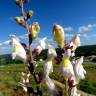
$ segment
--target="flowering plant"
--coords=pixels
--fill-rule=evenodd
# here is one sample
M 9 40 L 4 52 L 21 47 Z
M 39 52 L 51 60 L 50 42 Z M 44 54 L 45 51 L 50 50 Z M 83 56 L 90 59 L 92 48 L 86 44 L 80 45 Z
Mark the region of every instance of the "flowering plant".
M 11 44 L 13 48 L 12 57 L 14 59 L 18 59 L 26 63 L 27 68 L 26 72 L 22 72 L 21 75 L 21 82 L 19 83 L 26 93 L 31 94 L 35 96 L 42 96 L 43 93 L 42 92 L 41 88 L 42 82 L 45 82 L 46 86 L 47 84 L 48 93 L 53 96 L 79 96 L 81 95 L 77 93 L 77 90 L 76 86 L 79 82 L 80 79 L 84 79 L 85 77 L 86 72 L 83 67 L 82 62 L 83 64 L 83 56 L 77 60 L 71 60 L 70 58 L 74 56 L 75 56 L 75 51 L 80 45 L 80 34 L 75 35 L 72 40 L 68 45 L 65 39 L 64 32 L 64 28 L 56 23 L 53 27 L 53 37 L 57 44 L 58 48 L 62 51 L 61 56 L 58 56 L 56 52 L 55 48 L 53 48 L 51 44 L 46 44 L 46 40 L 47 38 L 45 37 L 39 41 L 39 45 L 34 49 L 33 50 L 31 45 L 37 36 L 40 30 L 40 26 L 38 22 L 34 22 L 33 24 L 28 24 L 29 18 L 30 20 L 33 15 L 33 11 L 31 10 L 28 11 L 30 12 L 26 12 L 24 11 L 24 7 L 23 5 L 28 3 L 30 1 L 28 0 L 16 0 L 16 3 L 18 7 L 19 7 L 21 12 L 21 16 L 17 16 L 15 17 L 15 21 L 21 26 L 25 28 L 27 31 L 29 43 L 27 47 L 26 44 L 21 44 L 18 38 L 14 35 L 11 36 Z M 42 50 L 43 50 L 47 47 L 48 48 L 48 52 L 47 57 L 44 63 L 42 70 L 42 72 L 37 73 L 35 72 L 36 68 L 35 60 L 36 56 L 40 54 Z M 57 81 L 50 78 L 49 74 L 54 71 L 53 68 L 53 63 L 58 63 L 59 69 L 60 78 L 63 78 L 64 83 L 64 87 L 62 82 Z M 30 82 L 30 78 L 32 75 L 36 85 L 36 90 L 31 86 L 29 86 Z M 58 89 L 55 85 L 56 84 L 63 88 L 61 92 Z

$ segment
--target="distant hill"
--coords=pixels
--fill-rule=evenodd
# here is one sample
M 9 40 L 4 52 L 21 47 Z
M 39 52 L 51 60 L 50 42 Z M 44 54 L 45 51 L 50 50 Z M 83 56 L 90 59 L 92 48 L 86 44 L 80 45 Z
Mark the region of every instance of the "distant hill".
M 77 49 L 75 53 L 76 53 L 76 56 L 82 56 L 82 55 L 86 57 L 88 56 L 95 55 L 96 55 L 96 45 L 88 45 L 84 46 L 81 46 L 78 48 Z
M 88 56 L 95 55 L 96 55 L 96 45 L 87 45 L 85 46 L 81 46 L 78 48 L 77 49 L 75 53 L 76 56 L 82 56 L 82 55 L 86 57 Z M 4 55 L 1 55 L 0 58 L 0 64 L 5 64 L 16 63 L 20 63 L 20 61 L 16 61 L 12 60 L 11 55 L 12 54 L 8 54 Z M 47 55 L 48 49 L 46 49 L 42 51 L 40 55 L 36 57 L 36 60 L 42 59 L 41 58 L 45 60 L 47 57 Z M 56 48 L 57 55 L 60 55 L 62 52 L 60 49 Z
M 11 64 L 18 63 L 16 64 L 21 63 L 23 62 L 20 61 L 12 60 L 11 54 L 3 54 L 5 55 L 0 55 L 0 65 L 7 64 Z

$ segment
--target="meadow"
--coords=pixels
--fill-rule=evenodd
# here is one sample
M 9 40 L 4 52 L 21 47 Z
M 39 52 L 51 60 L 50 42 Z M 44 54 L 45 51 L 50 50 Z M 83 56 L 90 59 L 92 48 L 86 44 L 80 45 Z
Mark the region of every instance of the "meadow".
M 20 76 L 21 78 L 21 72 L 24 72 L 25 70 L 26 69 L 24 64 L 9 64 L 7 65 L 1 65 L 0 68 L 0 96 L 27 96 L 27 95 L 22 89 L 19 85 L 18 85 L 21 79 Z M 86 79 L 79 82 L 81 83 L 78 85 L 78 89 L 83 91 L 84 92 L 91 94 L 95 94 L 93 95 L 96 96 L 96 63 L 89 62 L 85 62 L 84 65 L 85 68 L 87 72 Z M 58 72 L 58 69 L 59 65 L 54 65 L 54 71 L 50 76 L 51 78 L 56 80 L 60 80 Z M 42 70 L 42 64 L 39 64 L 36 70 L 38 70 L 35 72 L 40 72 L 38 71 Z M 43 96 L 49 96 L 48 95 L 48 94 L 46 95 L 46 90 L 47 92 L 46 88 L 43 88 L 42 89 L 44 93 Z M 35 84 L 33 80 L 32 79 L 31 77 L 32 82 L 32 86 L 35 87 Z M 85 95 L 88 96 L 92 96 L 90 95 Z M 44 87 L 46 85 L 42 86 Z

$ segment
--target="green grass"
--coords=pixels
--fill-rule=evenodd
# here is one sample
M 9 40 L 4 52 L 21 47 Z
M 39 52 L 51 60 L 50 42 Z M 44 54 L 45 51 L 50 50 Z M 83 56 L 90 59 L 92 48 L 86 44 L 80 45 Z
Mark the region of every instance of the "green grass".
M 20 82 L 20 78 L 22 70 L 23 71 L 25 71 L 25 67 L 24 64 L 11 64 L 7 65 L 0 67 L 0 96 L 27 96 L 24 92 L 20 86 L 18 86 L 18 82 Z M 84 64 L 84 66 L 87 72 L 86 79 L 79 82 L 81 83 L 78 85 L 79 89 L 84 91 L 88 93 L 95 94 L 96 96 L 96 64 L 94 64 L 91 62 L 90 61 L 88 65 L 88 63 Z M 49 76 L 52 78 L 56 80 L 60 80 L 58 72 L 59 68 L 59 66 L 58 65 L 54 65 L 54 72 Z M 38 66 L 36 70 L 38 70 L 35 72 L 40 72 L 38 71 L 42 70 L 42 64 L 39 66 Z M 34 87 L 34 88 L 36 87 L 34 82 L 31 77 L 32 83 L 32 84 Z M 43 87 L 43 91 L 47 92 L 46 91 L 46 88 Z
M 81 89 L 83 91 L 87 92 L 91 94 L 95 94 L 96 96 L 96 64 L 95 64 L 91 62 L 88 63 L 90 64 L 86 63 L 85 64 L 84 66 L 87 72 L 86 77 L 84 80 L 81 80 L 79 86 L 78 84 L 79 89 Z

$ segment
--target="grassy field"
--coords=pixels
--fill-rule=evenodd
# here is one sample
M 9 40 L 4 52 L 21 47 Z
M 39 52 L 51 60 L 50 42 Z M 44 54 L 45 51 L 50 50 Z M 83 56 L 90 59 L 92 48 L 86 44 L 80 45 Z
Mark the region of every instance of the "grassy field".
M 25 71 L 25 67 L 24 64 L 8 64 L 10 65 L 0 66 L 0 96 L 27 96 L 24 92 L 20 86 L 18 86 L 18 84 L 20 81 L 21 72 L 24 71 Z M 78 86 L 79 89 L 83 91 L 91 94 L 95 94 L 96 96 L 96 64 L 95 64 L 91 62 L 87 63 L 85 63 L 84 66 L 87 72 L 86 79 L 81 81 L 79 85 Z M 51 77 L 52 78 L 56 80 L 59 80 L 58 67 L 58 65 L 54 65 L 54 72 L 50 75 Z M 37 67 L 37 71 L 40 71 L 42 69 L 42 65 L 41 65 Z M 35 87 L 34 81 L 32 81 L 32 85 Z M 43 90 L 46 91 L 46 88 Z

